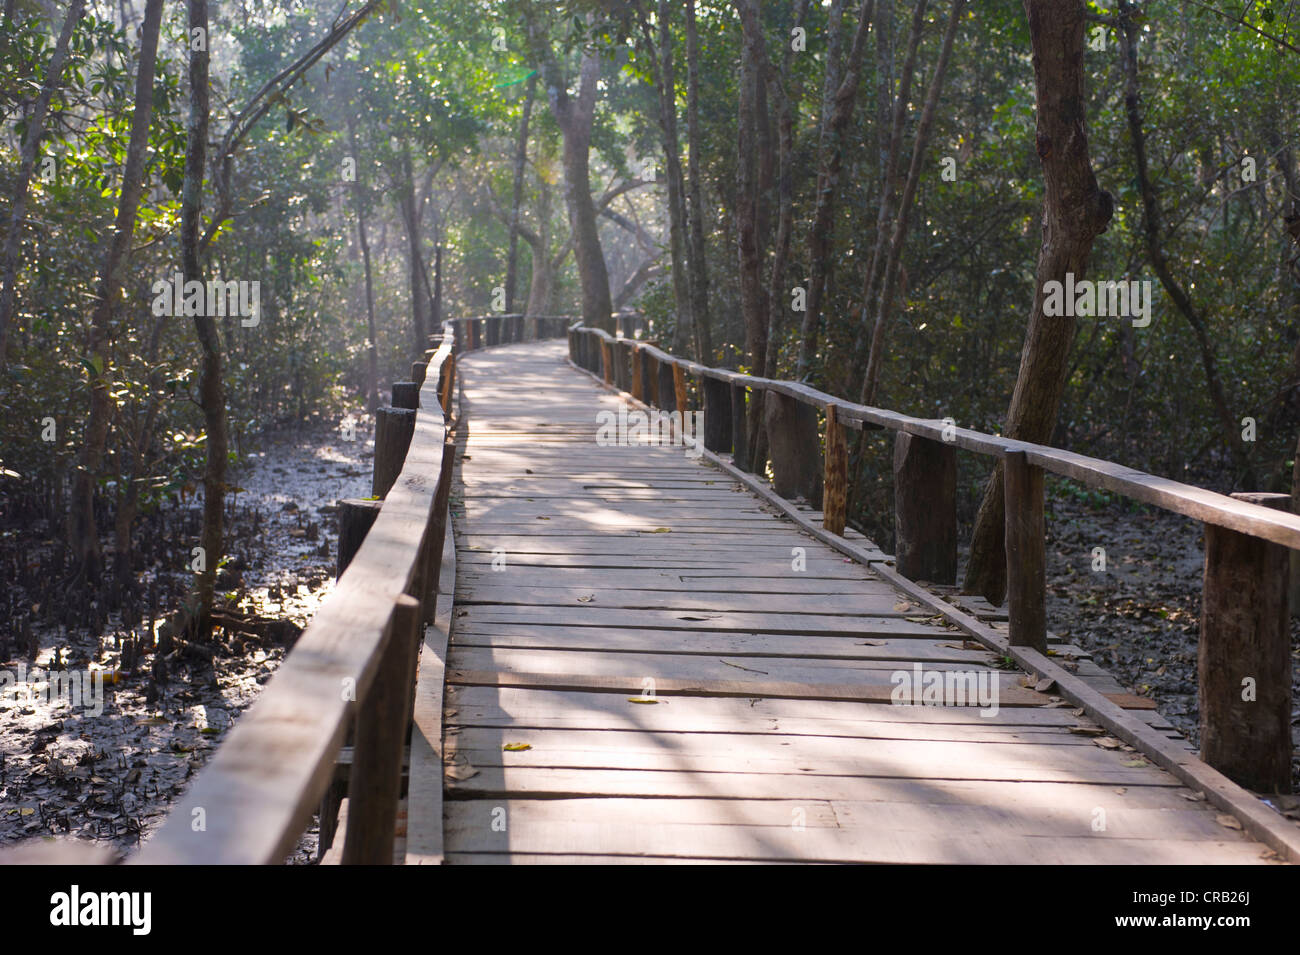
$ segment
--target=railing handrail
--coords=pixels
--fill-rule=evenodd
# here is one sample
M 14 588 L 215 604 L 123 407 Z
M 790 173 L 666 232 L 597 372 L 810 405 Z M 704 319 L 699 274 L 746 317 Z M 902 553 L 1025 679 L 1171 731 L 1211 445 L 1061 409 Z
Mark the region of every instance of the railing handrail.
M 759 391 L 774 391 L 824 411 L 834 405 L 839 422 L 859 430 L 864 426 L 908 433 L 1000 459 L 1013 452 L 1025 453 L 1028 463 L 1081 483 L 1192 518 L 1300 550 L 1300 515 L 1287 513 L 1101 459 L 1043 445 L 948 425 L 941 419 L 924 419 L 843 399 L 798 382 L 767 378 L 704 365 L 672 355 L 640 340 L 615 337 L 602 330 L 585 327 L 580 319 L 570 330 L 596 336 L 609 343 L 626 343 L 638 351 L 645 351 L 661 363 L 681 367 L 684 372 Z
M 449 418 L 438 397 L 440 371 L 454 376 L 452 322 L 443 322 L 443 340 L 429 361 L 412 436 L 402 469 L 355 557 L 261 694 L 200 772 L 185 796 L 174 805 L 162 827 L 131 861 L 140 863 L 271 864 L 282 862 L 300 838 L 331 779 L 347 727 L 374 680 L 403 603 L 409 609 L 409 596 L 423 602 L 431 583 L 436 582 L 442 542 L 430 540 L 430 530 L 439 526 L 439 510 L 445 510 L 451 477 L 443 456 Z

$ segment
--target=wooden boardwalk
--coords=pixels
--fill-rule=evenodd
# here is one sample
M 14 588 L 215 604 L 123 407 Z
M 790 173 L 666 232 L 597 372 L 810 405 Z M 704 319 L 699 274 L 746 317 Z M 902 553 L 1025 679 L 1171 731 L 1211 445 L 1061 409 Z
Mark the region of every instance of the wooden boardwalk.
M 1114 741 L 1066 703 L 1022 685 L 1023 673 L 995 667 L 996 659 L 862 566 L 819 542 L 725 473 L 680 447 L 599 445 L 597 412 L 618 410 L 624 402 L 567 363 L 563 341 L 504 346 L 462 356 L 462 440 L 452 504 L 456 549 L 456 599 L 446 671 L 444 849 L 450 863 L 561 862 L 1258 863 L 1270 854 L 1166 772 Z M 998 686 L 997 715 L 973 706 L 893 706 L 898 674 L 947 673 Z

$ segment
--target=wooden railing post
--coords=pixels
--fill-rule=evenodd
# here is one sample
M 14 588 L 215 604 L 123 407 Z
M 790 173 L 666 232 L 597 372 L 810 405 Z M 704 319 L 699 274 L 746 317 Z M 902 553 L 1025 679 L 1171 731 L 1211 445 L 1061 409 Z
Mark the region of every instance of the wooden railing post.
M 493 346 L 500 343 L 501 331 L 501 322 L 500 317 L 485 317 L 484 322 L 485 342 L 486 346 Z
M 450 415 L 455 376 L 456 360 L 455 355 L 449 355 L 444 363 L 439 384 L 439 397 L 444 415 Z
M 657 389 L 658 407 L 667 414 L 677 410 L 676 389 L 674 371 L 675 365 L 664 361 L 658 361 L 658 382 Z
M 470 342 L 469 346 L 471 350 L 475 350 L 479 348 L 481 339 L 480 326 L 480 319 L 471 319 L 468 323 L 470 334 Z
M 942 584 L 955 584 L 957 569 L 956 461 L 956 446 L 900 431 L 895 434 L 893 463 L 895 508 L 896 566 L 898 572 L 909 579 Z
M 1291 792 L 1291 753 L 1292 674 L 1288 586 L 1290 551 L 1282 545 L 1207 523 L 1205 527 L 1205 561 L 1198 663 L 1198 691 L 1201 755 L 1204 761 L 1244 787 L 1266 793 Z M 1233 498 L 1281 510 L 1290 510 L 1289 494 L 1236 493 Z
M 419 408 L 419 395 L 420 385 L 414 381 L 407 381 L 403 382 L 392 382 L 392 407 L 415 410 Z
M 716 453 L 725 453 L 731 448 L 731 387 L 725 382 L 707 375 L 701 379 L 701 389 L 704 405 L 704 442 L 705 448 Z
M 767 390 L 764 399 L 764 420 L 772 465 L 774 491 L 782 497 L 791 498 L 802 495 L 816 508 L 821 505 L 822 460 L 818 439 L 818 428 L 816 411 L 812 406 L 779 392 Z
M 843 426 L 838 422 L 837 407 L 833 404 L 828 404 L 826 410 L 824 491 L 823 510 L 823 529 L 835 534 L 843 535 L 847 518 L 847 480 L 848 462 L 847 443 Z
M 747 390 L 744 385 L 731 385 L 731 399 L 730 404 L 732 441 L 733 453 L 732 458 L 734 466 L 741 471 L 751 472 L 752 468 L 747 430 L 746 396 Z
M 423 385 L 427 374 L 427 361 L 414 361 L 411 367 L 411 380 L 415 382 L 417 388 Z
M 643 370 L 643 359 L 639 349 L 633 344 L 629 344 L 629 359 L 631 375 L 631 394 L 639 401 L 645 402 Z
M 612 346 L 607 342 L 600 338 L 601 358 L 601 371 L 602 377 L 606 384 L 613 384 L 613 361 Z
M 684 369 L 679 365 L 673 365 L 673 386 L 675 409 L 685 416 L 688 412 L 689 405 L 686 379 Z
M 378 516 L 382 504 L 378 501 L 347 499 L 339 501 L 337 516 L 338 528 L 338 536 L 336 562 L 336 578 L 341 577 L 362 544 L 366 535 Z
M 1010 451 L 1004 457 L 1005 544 L 1007 565 L 1007 592 L 1011 645 L 1031 647 L 1046 653 L 1044 484 L 1042 469 L 1029 464 L 1024 451 Z
M 640 398 L 646 404 L 652 407 L 657 406 L 658 400 L 657 394 L 658 388 L 658 382 L 655 359 L 645 349 L 639 352 L 639 359 L 641 367 L 642 394 Z
M 614 344 L 615 358 L 615 383 L 619 390 L 626 392 L 631 388 L 630 375 L 630 365 L 628 351 L 629 347 L 626 341 L 620 339 Z
M 420 601 L 404 594 L 397 599 L 389 635 L 379 661 L 378 670 L 360 705 L 356 725 L 354 756 L 351 771 L 347 825 L 341 862 L 346 865 L 392 865 L 397 811 L 400 794 L 403 755 L 410 715 L 410 686 L 414 677 L 415 647 L 421 633 Z
M 372 481 L 372 497 L 385 497 L 400 474 L 414 431 L 416 414 L 414 410 L 398 408 L 381 408 L 376 410 L 376 423 Z

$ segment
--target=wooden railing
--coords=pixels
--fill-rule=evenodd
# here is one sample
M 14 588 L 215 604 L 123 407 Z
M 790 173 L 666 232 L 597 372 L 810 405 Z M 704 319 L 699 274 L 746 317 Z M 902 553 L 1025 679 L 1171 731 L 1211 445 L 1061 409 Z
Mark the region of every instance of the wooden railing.
M 239 721 L 151 840 L 131 861 L 141 863 L 270 864 L 283 862 L 305 831 L 331 782 L 349 728 L 353 738 L 343 863 L 391 864 L 407 725 L 411 715 L 416 661 L 425 619 L 431 618 L 446 531 L 453 454 L 447 442 L 454 384 L 453 323 L 447 322 L 440 342 L 413 366 L 413 382 L 394 384 L 394 402 L 411 427 L 376 431 L 376 486 L 383 500 L 364 539 L 340 555 L 341 574 L 335 592 L 327 598 L 252 707 Z M 387 477 L 379 469 L 395 458 L 399 466 Z
M 553 315 L 527 316 L 520 314 L 492 314 L 451 319 L 456 331 L 456 353 L 495 345 L 554 338 L 564 338 L 575 317 L 571 315 Z M 610 316 L 618 336 L 630 338 L 643 337 L 650 324 L 642 314 L 634 312 L 620 312 Z
M 894 431 L 896 571 L 905 580 L 956 583 L 956 449 L 1000 460 L 1004 470 L 1009 631 L 1006 651 L 1033 672 L 1060 671 L 1046 656 L 1044 473 L 1049 472 L 1198 520 L 1205 524 L 1206 558 L 1199 656 L 1199 687 L 1202 759 L 1231 779 L 1262 792 L 1290 792 L 1291 659 L 1287 585 L 1291 550 L 1300 549 L 1300 517 L 1290 513 L 1287 494 L 1224 495 L 1079 454 L 958 427 L 952 421 L 923 419 L 847 401 L 800 383 L 762 378 L 700 364 L 668 354 L 650 343 L 612 336 L 576 323 L 568 332 L 571 362 L 649 406 L 670 412 L 703 406 L 703 447 L 714 454 L 730 453 L 730 464 L 743 473 L 766 469 L 766 462 L 752 462 L 746 425 L 748 404 L 761 399 L 772 473 L 772 491 L 784 498 L 802 496 L 822 507 L 824 533 L 842 535 L 845 527 L 848 454 L 844 428 Z M 1151 738 L 1113 707 L 1099 706 L 1114 731 Z M 964 615 L 953 613 L 954 621 L 985 639 Z

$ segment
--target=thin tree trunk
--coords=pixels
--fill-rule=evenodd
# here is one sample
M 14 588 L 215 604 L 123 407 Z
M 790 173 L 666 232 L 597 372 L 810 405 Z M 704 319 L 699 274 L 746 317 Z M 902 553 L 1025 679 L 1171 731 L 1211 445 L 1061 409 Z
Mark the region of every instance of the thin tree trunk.
M 413 354 L 422 355 L 427 347 L 427 337 L 425 329 L 423 263 L 420 247 L 420 234 L 412 162 L 408 144 L 404 143 L 403 148 L 399 202 L 401 215 L 407 238 L 408 273 L 412 315 Z
M 364 186 L 353 111 L 347 110 L 347 126 L 352 156 L 357 165 L 352 191 L 356 208 L 359 245 L 363 262 L 368 337 L 367 346 L 367 411 L 373 414 L 379 406 L 378 381 L 377 329 L 375 315 L 372 263 L 367 231 Z
M 194 324 L 201 350 L 200 397 L 206 429 L 202 542 L 205 564 L 197 579 L 198 610 L 197 621 L 200 639 L 206 639 L 214 595 L 216 575 L 222 558 L 225 480 L 228 463 L 228 439 L 220 336 L 215 316 L 195 315 Z M 205 280 L 200 251 L 203 188 L 209 121 L 209 29 L 208 0 L 189 0 L 189 28 L 191 36 L 198 30 L 205 39 L 202 50 L 190 49 L 189 80 L 191 97 L 181 209 L 181 247 L 182 269 L 186 282 Z
M 745 350 L 751 368 L 757 370 L 765 359 L 767 324 L 765 314 L 758 216 L 759 192 L 757 163 L 759 63 L 763 38 L 759 23 L 756 0 L 734 0 L 742 20 L 744 32 L 739 87 L 736 218 L 741 308 L 745 331 Z
M 537 77 L 535 71 L 528 80 L 516 148 L 509 236 L 506 282 L 506 313 L 514 314 L 515 308 L 518 262 L 518 247 L 520 212 L 523 196 L 524 174 L 526 163 L 529 125 L 535 96 Z
M 12 320 L 16 298 L 17 275 L 21 249 L 21 242 L 29 189 L 51 99 L 61 82 L 72 35 L 84 12 L 84 0 L 73 0 L 69 7 L 42 85 L 27 123 L 20 151 L 19 168 L 12 194 L 10 219 L 0 257 L 0 369 L 4 368 L 8 334 Z M 6 4 L 4 21 L 7 25 L 11 21 L 12 4 Z
M 695 0 L 686 0 L 687 107 L 688 174 L 689 226 L 690 252 L 688 257 L 697 359 L 707 365 L 713 362 L 713 343 L 708 301 L 708 274 L 704 228 L 704 209 L 702 197 L 702 174 L 700 165 L 699 94 L 699 46 L 695 14 Z
M 687 232 L 685 198 L 678 137 L 675 74 L 672 54 L 673 42 L 670 30 L 670 5 L 668 0 L 658 0 L 657 13 L 659 46 L 656 76 L 660 106 L 660 126 L 664 150 L 668 192 L 671 274 L 676 314 L 673 336 L 673 350 L 678 354 L 685 354 L 694 336 L 693 330 L 695 321 L 686 256 Z
M 877 398 L 879 375 L 884 353 L 885 333 L 891 318 L 902 254 L 910 222 L 910 217 L 928 144 L 929 136 L 965 0 L 954 0 L 938 61 L 930 85 L 917 129 L 908 176 L 899 205 L 883 271 L 883 287 L 871 336 L 871 346 L 859 402 L 871 405 Z
M 612 334 L 615 330 L 608 272 L 601 247 L 590 179 L 590 144 L 600 73 L 599 55 L 593 50 L 584 50 L 580 65 L 577 95 L 570 96 L 555 59 L 548 34 L 529 7 L 525 7 L 525 19 L 530 46 L 540 62 L 548 100 L 562 134 L 566 203 L 581 286 L 583 322 L 587 327 L 600 328 Z
M 770 71 L 768 86 L 777 116 L 777 229 L 774 244 L 774 252 L 768 283 L 768 330 L 762 376 L 775 375 L 785 330 L 785 319 L 790 306 L 786 285 L 787 267 L 794 226 L 793 183 L 795 110 L 802 97 L 802 85 L 792 67 L 793 50 L 786 44 L 780 72 Z M 796 27 L 803 27 L 809 0 L 796 0 L 793 21 Z
M 97 287 L 97 295 L 91 319 L 88 352 L 92 363 L 90 409 L 85 436 L 71 490 L 67 534 L 77 572 L 86 579 L 102 570 L 102 557 L 94 515 L 94 486 L 101 467 L 112 415 L 110 352 L 111 324 L 129 257 L 138 206 L 143 190 L 143 180 L 153 104 L 153 87 L 163 0 L 148 0 L 143 21 L 132 118 L 113 235 L 109 241 Z
M 927 0 L 917 0 L 909 33 L 908 42 L 897 94 L 893 101 L 893 110 L 887 153 L 885 157 L 882 187 L 875 232 L 862 292 L 861 324 L 863 328 L 869 327 L 876 313 L 878 293 L 884 268 L 888 238 L 892 231 L 889 226 L 894 207 L 893 200 L 898 187 L 898 171 L 901 161 L 902 142 L 911 87 L 923 29 Z M 850 386 L 857 381 L 869 357 L 869 338 L 862 334 L 855 354 L 849 380 Z
M 1088 154 L 1084 84 L 1085 9 L 1082 0 L 1025 0 L 1033 57 L 1037 111 L 1036 149 L 1044 172 L 1045 192 L 1041 244 L 1036 270 L 1034 302 L 1023 345 L 1018 376 L 1008 412 L 1005 433 L 1013 439 L 1046 444 L 1054 428 L 1066 382 L 1069 354 L 1077 326 L 1074 316 L 1046 316 L 1044 309 L 1047 282 L 1064 282 L 1067 272 L 1083 278 L 1094 239 L 1107 228 L 1114 210 L 1112 196 L 1098 187 Z M 1006 587 L 1006 564 L 1002 467 L 995 467 L 977 515 L 964 585 L 965 592 L 981 594 L 994 603 L 1002 602 Z
M 821 313 L 833 276 L 833 252 L 834 218 L 843 163 L 845 134 L 853 115 L 865 51 L 865 40 L 870 28 L 874 0 L 864 0 L 848 58 L 841 73 L 836 54 L 829 49 L 823 96 L 823 109 L 818 152 L 818 172 L 817 195 L 813 224 L 808 233 L 808 251 L 810 276 L 801 330 L 796 372 L 796 378 L 803 379 L 810 375 L 820 334 Z M 834 0 L 832 7 L 832 38 L 839 38 L 838 16 L 844 0 Z
M 1205 317 L 1191 300 L 1190 295 L 1174 275 L 1163 247 L 1159 197 L 1149 173 L 1141 114 L 1137 59 L 1137 43 L 1140 29 L 1134 19 L 1134 8 L 1128 2 L 1121 2 L 1119 7 L 1122 53 L 1126 81 L 1125 107 L 1144 213 L 1144 233 L 1149 259 L 1163 287 L 1192 330 L 1199 350 L 1207 386 L 1219 425 L 1221 439 L 1242 472 L 1249 487 L 1254 485 L 1253 467 L 1230 411 Z

